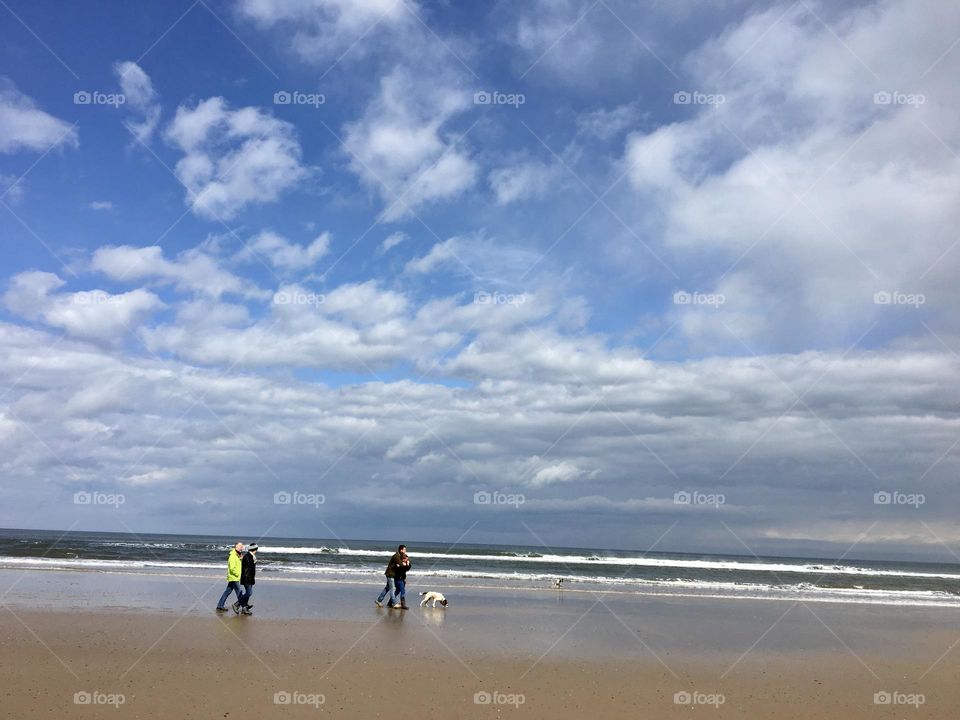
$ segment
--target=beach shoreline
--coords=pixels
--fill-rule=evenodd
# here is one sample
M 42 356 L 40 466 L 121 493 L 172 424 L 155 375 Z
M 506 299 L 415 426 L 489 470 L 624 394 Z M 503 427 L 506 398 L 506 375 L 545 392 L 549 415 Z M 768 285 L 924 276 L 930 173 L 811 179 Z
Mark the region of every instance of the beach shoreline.
M 587 657 L 571 651 L 571 636 L 559 635 L 547 650 L 534 644 L 522 652 L 513 644 L 491 651 L 451 625 L 431 623 L 429 618 L 445 611 L 372 612 L 368 621 L 253 618 L 209 613 L 207 617 L 171 614 L 41 611 L 6 607 L 0 612 L 1 670 L 5 679 L 4 702 L 10 717 L 75 716 L 96 710 L 110 717 L 232 717 L 241 715 L 421 718 L 440 717 L 488 718 L 507 712 L 534 717 L 579 717 L 586 713 L 597 720 L 626 716 L 685 717 L 697 709 L 712 718 L 756 717 L 797 718 L 832 717 L 887 717 L 892 709 L 876 702 L 878 692 L 903 701 L 894 709 L 918 718 L 947 717 L 960 700 L 954 664 L 940 662 L 920 680 L 921 664 L 889 652 L 854 653 L 839 645 L 785 654 L 760 646 L 742 655 L 740 648 L 726 657 L 673 647 L 656 656 L 637 641 L 632 659 Z
M 887 717 L 892 710 L 918 718 L 946 717 L 960 702 L 960 678 L 951 654 L 957 639 L 954 610 L 939 608 L 831 605 L 705 598 L 643 597 L 567 591 L 449 588 L 450 608 L 421 608 L 412 589 L 409 611 L 377 609 L 372 602 L 381 586 L 377 578 L 349 583 L 258 581 L 252 618 L 213 611 L 225 579 L 147 574 L 1 570 L 0 671 L 5 678 L 4 703 L 13 717 L 62 716 L 110 709 L 110 718 L 230 717 L 251 712 L 283 717 L 442 717 L 487 718 L 507 712 L 534 717 L 687 717 L 696 710 L 712 718 Z

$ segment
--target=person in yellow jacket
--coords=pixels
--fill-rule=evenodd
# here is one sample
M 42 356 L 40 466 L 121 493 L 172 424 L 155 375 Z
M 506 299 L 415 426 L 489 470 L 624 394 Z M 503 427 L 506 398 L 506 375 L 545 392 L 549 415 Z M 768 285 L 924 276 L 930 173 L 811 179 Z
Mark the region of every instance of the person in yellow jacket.
M 238 602 L 242 596 L 242 592 L 240 584 L 242 565 L 242 555 L 244 551 L 244 544 L 238 541 L 230 552 L 228 556 L 227 586 L 218 603 L 216 610 L 219 612 L 226 612 L 227 608 L 224 605 L 231 592 L 236 592 Z

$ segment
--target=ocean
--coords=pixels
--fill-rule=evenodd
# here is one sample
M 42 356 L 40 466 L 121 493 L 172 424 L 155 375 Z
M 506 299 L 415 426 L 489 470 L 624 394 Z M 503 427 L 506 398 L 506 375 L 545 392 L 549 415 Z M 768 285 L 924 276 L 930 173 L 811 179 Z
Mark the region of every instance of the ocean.
M 680 553 L 496 545 L 425 543 L 408 543 L 413 566 L 409 582 L 437 588 L 469 586 L 518 590 L 553 590 L 556 579 L 564 579 L 562 592 L 591 592 L 688 597 L 692 596 L 938 607 L 960 607 L 960 564 L 847 560 Z M 216 577 L 223 572 L 232 538 L 190 535 L 70 532 L 0 529 L 0 568 Z M 393 547 L 380 541 L 285 538 L 259 538 L 258 575 L 293 582 L 379 582 Z

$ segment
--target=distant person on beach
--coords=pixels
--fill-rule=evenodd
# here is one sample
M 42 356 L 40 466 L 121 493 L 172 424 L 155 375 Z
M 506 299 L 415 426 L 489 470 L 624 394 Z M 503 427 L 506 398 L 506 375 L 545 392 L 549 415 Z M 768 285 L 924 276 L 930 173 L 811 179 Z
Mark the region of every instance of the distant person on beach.
M 224 605 L 231 592 L 236 592 L 238 600 L 242 597 L 242 592 L 240 585 L 242 566 L 242 562 L 241 557 L 244 550 L 244 544 L 238 541 L 228 555 L 228 563 L 227 586 L 218 603 L 216 610 L 219 612 L 226 612 L 227 608 Z
M 250 602 L 255 584 L 256 566 L 256 553 L 259 546 L 255 543 L 251 543 L 242 558 L 241 577 L 240 582 L 243 588 L 243 593 L 240 599 L 233 605 L 235 612 L 241 612 L 246 615 L 252 614 Z
M 388 608 L 398 607 L 396 603 L 396 594 L 395 575 L 396 569 L 402 561 L 402 556 L 406 550 L 406 546 L 401 544 L 391 558 L 385 571 L 386 580 L 386 584 L 376 601 L 377 607 L 381 607 L 385 597 L 389 595 L 389 599 L 387 603 Z
M 396 595 L 400 602 L 400 608 L 405 610 L 409 609 L 405 602 L 406 575 L 411 567 L 411 563 L 405 547 L 401 553 L 400 561 L 394 569 L 394 578 L 396 590 Z

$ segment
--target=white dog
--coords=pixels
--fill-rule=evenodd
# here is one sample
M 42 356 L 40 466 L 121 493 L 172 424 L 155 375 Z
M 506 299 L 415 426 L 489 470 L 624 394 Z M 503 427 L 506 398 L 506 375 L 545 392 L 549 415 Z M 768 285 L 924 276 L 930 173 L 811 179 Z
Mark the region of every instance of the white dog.
M 437 603 L 440 603 L 445 609 L 448 605 L 448 602 L 444 596 L 444 595 L 438 592 L 421 592 L 420 594 L 423 598 L 420 604 L 421 607 L 425 606 L 428 602 L 432 601 L 432 607 L 436 607 Z

